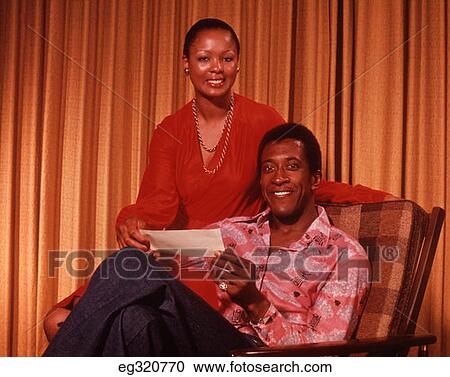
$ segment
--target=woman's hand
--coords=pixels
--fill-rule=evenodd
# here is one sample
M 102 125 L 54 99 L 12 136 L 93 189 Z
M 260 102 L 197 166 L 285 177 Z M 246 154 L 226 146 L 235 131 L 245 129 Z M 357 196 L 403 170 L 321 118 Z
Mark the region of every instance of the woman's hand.
M 217 252 L 216 258 L 212 263 L 212 276 L 217 283 L 226 282 L 228 286 L 226 290 L 232 301 L 244 308 L 253 322 L 258 321 L 265 313 L 271 304 L 262 293 L 257 288 L 255 283 L 256 277 L 256 269 L 254 264 L 250 261 L 244 258 L 240 258 L 232 249 L 226 249 L 223 253 Z
M 117 241 L 119 245 L 120 249 L 128 247 L 136 248 L 143 251 L 149 251 L 150 244 L 148 239 L 144 236 L 142 234 L 140 230 L 144 228 L 146 224 L 144 221 L 136 217 L 130 217 L 123 223 L 117 226 L 116 227 L 116 231 Z

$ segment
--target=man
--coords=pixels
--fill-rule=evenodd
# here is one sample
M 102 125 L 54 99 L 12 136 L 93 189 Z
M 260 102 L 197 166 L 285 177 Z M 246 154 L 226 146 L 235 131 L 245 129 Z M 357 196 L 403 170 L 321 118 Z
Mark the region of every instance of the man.
M 272 346 L 345 339 L 352 335 L 362 310 L 365 295 L 368 289 L 369 264 L 366 253 L 358 242 L 343 232 L 331 226 L 324 209 L 314 205 L 314 191 L 321 181 L 321 156 L 319 144 L 313 134 L 305 127 L 294 124 L 286 124 L 269 131 L 262 140 L 259 150 L 258 161 L 261 191 L 269 209 L 251 219 L 238 218 L 225 220 L 219 224 L 225 243 L 234 244 L 237 238 L 240 242 L 236 245 L 235 252 L 243 260 L 247 259 L 263 267 L 256 282 L 233 278 L 228 285 L 227 293 L 220 295 L 222 314 L 241 331 L 257 336 L 268 346 Z M 222 259 L 234 264 L 238 272 L 239 259 L 225 253 Z M 224 263 L 219 260 L 218 265 L 223 268 Z
M 210 265 L 209 276 L 217 282 L 220 305 L 220 314 L 211 309 L 205 302 L 176 280 L 147 254 L 125 249 L 103 262 L 95 274 L 86 293 L 46 351 L 46 355 L 160 355 L 206 356 L 227 355 L 231 349 L 259 345 L 277 346 L 349 338 L 355 329 L 368 288 L 369 264 L 365 251 L 354 239 L 330 225 L 324 209 L 314 205 L 314 192 L 321 180 L 321 159 L 320 148 L 314 135 L 305 127 L 294 124 L 286 124 L 269 131 L 262 140 L 259 150 L 258 161 L 261 191 L 268 208 L 253 218 L 230 218 L 209 227 L 220 227 L 226 251 L 218 254 Z

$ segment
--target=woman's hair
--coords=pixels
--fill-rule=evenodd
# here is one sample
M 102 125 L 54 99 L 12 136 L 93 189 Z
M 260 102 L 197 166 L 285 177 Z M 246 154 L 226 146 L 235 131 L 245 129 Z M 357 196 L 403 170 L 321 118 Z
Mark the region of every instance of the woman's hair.
M 287 139 L 292 139 L 300 141 L 303 145 L 310 172 L 314 173 L 321 170 L 321 152 L 319 143 L 313 133 L 303 125 L 295 123 L 287 123 L 278 126 L 268 131 L 264 136 L 259 145 L 257 162 L 258 166 L 258 177 L 260 177 L 262 161 L 261 161 L 264 148 L 270 143 L 275 143 Z
M 225 22 L 219 19 L 213 18 L 205 18 L 201 19 L 191 26 L 185 37 L 184 45 L 183 50 L 183 55 L 187 57 L 189 56 L 189 49 L 193 42 L 196 38 L 199 32 L 206 30 L 217 29 L 221 29 L 227 31 L 229 31 L 236 46 L 238 56 L 240 52 L 240 43 L 238 38 L 235 32 L 231 26 Z

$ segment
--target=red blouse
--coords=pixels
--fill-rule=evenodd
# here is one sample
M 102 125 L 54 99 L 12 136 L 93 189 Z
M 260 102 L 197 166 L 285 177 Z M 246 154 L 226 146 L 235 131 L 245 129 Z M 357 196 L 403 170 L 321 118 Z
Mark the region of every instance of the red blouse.
M 153 229 L 174 228 L 201 228 L 209 224 L 234 216 L 254 216 L 262 209 L 262 201 L 259 192 L 259 183 L 256 179 L 257 157 L 258 146 L 264 134 L 275 126 L 285 122 L 281 116 L 272 108 L 235 94 L 235 106 L 230 139 L 230 144 L 221 167 L 214 175 L 203 172 L 202 159 L 193 118 L 191 101 L 174 114 L 167 117 L 158 125 L 153 134 L 148 156 L 148 165 L 143 178 L 136 203 L 122 209 L 117 218 L 118 225 L 133 216 L 141 218 Z M 362 186 L 350 186 L 346 184 L 324 181 L 316 192 L 317 202 L 351 203 L 382 201 L 386 195 L 384 192 L 372 190 Z M 208 167 L 212 169 L 217 165 L 222 149 L 224 140 L 221 140 L 214 156 Z
M 275 126 L 284 123 L 283 118 L 272 108 L 266 105 L 260 104 L 239 95 L 235 95 L 235 104 L 229 146 L 222 165 L 216 173 L 212 175 L 203 172 L 201 152 L 198 141 L 190 102 L 174 114 L 167 117 L 158 125 L 153 134 L 149 149 L 148 166 L 144 174 L 136 204 L 125 207 L 118 215 L 117 222 L 121 223 L 131 216 L 141 217 L 152 228 L 200 228 L 228 217 L 240 215 L 254 215 L 259 212 L 262 203 L 259 197 L 259 184 L 256 180 L 257 154 L 259 143 L 266 132 Z M 223 137 L 209 166 L 211 170 L 217 165 L 224 142 Z

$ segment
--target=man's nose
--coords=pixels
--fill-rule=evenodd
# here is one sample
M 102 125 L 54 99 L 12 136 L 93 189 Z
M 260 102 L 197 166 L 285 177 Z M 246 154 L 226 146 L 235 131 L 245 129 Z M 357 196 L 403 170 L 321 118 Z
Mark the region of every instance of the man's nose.
M 278 185 L 280 185 L 289 182 L 289 177 L 284 170 L 285 169 L 278 169 L 275 173 L 273 177 L 273 182 Z

